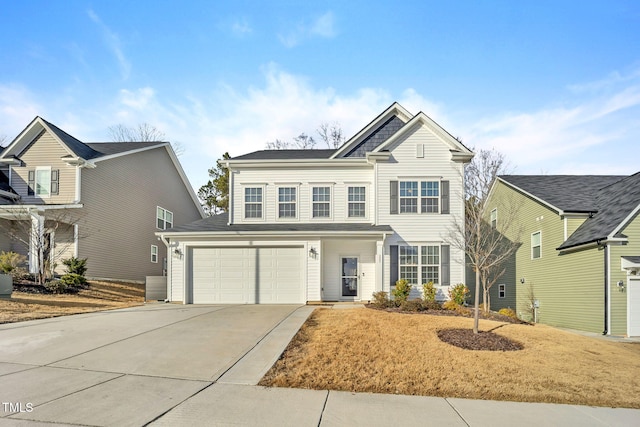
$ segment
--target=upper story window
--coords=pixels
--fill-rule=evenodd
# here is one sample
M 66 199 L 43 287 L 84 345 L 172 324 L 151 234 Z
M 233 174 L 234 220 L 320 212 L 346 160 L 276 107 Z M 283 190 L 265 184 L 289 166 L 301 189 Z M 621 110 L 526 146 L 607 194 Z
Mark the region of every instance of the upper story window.
M 157 263 L 158 261 L 158 246 L 156 245 L 151 245 L 151 262 L 153 263 Z
M 173 213 L 161 207 L 157 207 L 157 228 L 163 230 L 168 229 L 173 227 Z
M 349 186 L 348 189 L 348 217 L 353 218 L 359 217 L 364 218 L 366 215 L 366 187 L 362 186 Z
M 28 189 L 27 194 L 43 198 L 47 198 L 53 195 L 57 195 L 59 192 L 59 169 L 52 170 L 51 167 L 38 167 L 28 171 Z
M 331 213 L 331 208 L 330 204 L 331 198 L 331 188 L 327 186 L 322 187 L 312 187 L 312 218 L 329 218 Z
M 490 221 L 491 227 L 495 229 L 497 226 L 497 208 L 494 208 L 491 212 L 490 217 Z
M 418 201 L 418 181 L 402 181 L 399 188 L 400 196 L 400 213 L 417 213 Z
M 263 206 L 263 189 L 260 187 L 247 187 L 244 192 L 245 212 L 245 218 L 262 218 Z
M 531 234 L 531 255 L 532 259 L 536 259 L 541 258 L 541 231 L 539 231 Z
M 439 200 L 440 196 L 439 187 L 439 181 L 421 181 L 421 213 L 439 213 Z
M 296 187 L 279 187 L 278 190 L 278 218 L 296 218 L 297 213 L 296 204 L 296 191 Z

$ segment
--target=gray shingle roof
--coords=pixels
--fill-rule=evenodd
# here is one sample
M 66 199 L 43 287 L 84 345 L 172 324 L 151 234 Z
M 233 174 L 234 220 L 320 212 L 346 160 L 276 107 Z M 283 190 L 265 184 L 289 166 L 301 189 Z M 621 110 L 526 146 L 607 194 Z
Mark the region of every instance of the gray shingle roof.
M 328 159 L 336 151 L 333 149 L 288 149 L 284 150 L 262 150 L 253 152 L 232 158 L 231 160 L 294 160 L 298 159 L 302 160 L 309 159 Z
M 393 231 L 390 226 L 382 225 L 375 226 L 370 224 L 352 223 L 283 223 L 239 224 L 227 225 L 228 219 L 228 213 L 223 213 L 187 224 L 169 229 L 167 233 L 176 232 L 265 232 L 307 232 L 320 234 L 324 232 L 389 232 Z
M 86 159 L 90 159 L 95 158 L 98 154 L 90 147 L 84 143 L 75 138 L 51 123 L 41 118 L 48 126 L 51 130 L 67 147 L 73 151 L 75 155 L 81 158 Z
M 594 212 L 598 210 L 596 199 L 597 192 L 602 188 L 621 180 L 626 176 L 587 175 L 501 175 L 501 179 L 566 212 Z
M 596 201 L 598 208 L 598 213 L 585 221 L 558 249 L 564 249 L 584 244 L 598 241 L 609 237 L 640 204 L 640 173 L 637 173 L 598 190 L 596 197 Z M 625 237 L 619 231 L 614 237 Z

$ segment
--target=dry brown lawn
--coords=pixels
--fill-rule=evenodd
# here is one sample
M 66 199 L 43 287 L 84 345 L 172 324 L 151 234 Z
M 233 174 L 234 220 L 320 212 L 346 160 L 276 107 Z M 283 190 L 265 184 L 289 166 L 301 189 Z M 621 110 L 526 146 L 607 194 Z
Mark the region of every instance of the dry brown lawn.
M 442 342 L 437 336 L 437 330 L 452 328 L 472 328 L 473 319 L 457 317 L 394 313 L 368 309 L 337 310 L 317 309 L 303 326 L 280 359 L 265 376 L 259 384 L 270 386 L 449 397 L 530 402 L 548 402 L 613 407 L 640 408 L 640 344 L 617 343 L 583 336 L 541 325 L 509 324 L 486 320 L 480 320 L 480 330 L 493 332 L 523 344 L 524 349 L 517 351 L 488 351 L 466 350 Z
M 76 294 L 41 294 L 27 293 L 14 291 L 10 299 L 0 299 L 0 324 L 82 313 L 140 305 L 144 303 L 144 284 L 123 283 L 117 282 L 89 281 L 91 287 L 80 291 Z

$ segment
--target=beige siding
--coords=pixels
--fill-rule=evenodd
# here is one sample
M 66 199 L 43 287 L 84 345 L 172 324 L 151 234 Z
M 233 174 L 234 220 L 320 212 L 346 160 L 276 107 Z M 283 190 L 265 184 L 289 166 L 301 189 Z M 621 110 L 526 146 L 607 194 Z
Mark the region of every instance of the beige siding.
M 76 167 L 68 165 L 60 159 L 62 157 L 71 154 L 61 145 L 46 130 L 30 145 L 26 149 L 19 157 L 24 162 L 24 166 L 17 167 L 12 165 L 11 172 L 11 184 L 14 189 L 22 198 L 22 203 L 29 204 L 37 203 L 54 204 L 67 204 L 75 201 L 76 195 Z M 59 170 L 59 194 L 45 198 L 41 198 L 27 195 L 28 179 L 28 171 L 37 167 L 50 167 Z
M 628 237 L 628 244 L 623 246 L 611 246 L 611 261 L 611 333 L 617 335 L 628 335 L 627 326 L 627 294 L 626 290 L 628 285 L 627 274 L 621 268 L 621 256 L 640 256 L 640 217 L 636 216 L 621 232 Z M 626 287 L 623 289 L 619 288 L 616 283 L 621 279 Z
M 82 169 L 82 201 L 86 222 L 80 227 L 79 256 L 88 259 L 88 276 L 134 280 L 144 280 L 145 276 L 158 276 L 163 274 L 163 259 L 167 257 L 165 245 L 155 237 L 154 233 L 159 231 L 156 226 L 156 207 L 159 206 L 173 212 L 174 227 L 202 218 L 187 191 L 165 148 L 161 147 L 96 163 L 96 169 Z M 151 263 L 151 244 L 159 247 L 158 263 Z
M 552 325 L 595 332 L 602 332 L 604 324 L 604 251 L 595 248 L 561 255 L 556 249 L 564 240 L 564 221 L 557 213 L 535 201 L 510 189 L 500 182 L 491 196 L 490 204 L 507 198 L 520 205 L 520 216 L 522 227 L 522 245 L 516 255 L 516 272 L 517 311 L 520 316 L 526 319 L 531 319 L 530 303 L 533 298 L 539 301 L 538 321 Z M 531 249 L 531 234 L 541 230 L 541 258 L 532 260 Z M 525 278 L 525 284 L 520 283 L 520 278 Z
M 64 260 L 74 256 L 74 232 L 73 225 L 61 223 L 56 225 L 52 224 L 56 227 L 54 231 L 54 251 L 53 253 L 54 269 L 55 274 L 62 274 L 66 273 L 66 266 L 61 262 Z
M 586 218 L 569 217 L 567 218 L 566 219 L 566 229 L 567 227 L 566 238 L 567 238 L 577 230 L 579 226 L 583 224 L 586 219 Z

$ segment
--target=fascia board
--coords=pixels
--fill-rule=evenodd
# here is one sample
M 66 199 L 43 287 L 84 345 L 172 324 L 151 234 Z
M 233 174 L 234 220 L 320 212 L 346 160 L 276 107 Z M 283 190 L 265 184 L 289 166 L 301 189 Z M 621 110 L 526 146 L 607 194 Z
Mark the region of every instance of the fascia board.
M 613 231 L 609 234 L 608 239 L 612 239 L 616 238 L 614 236 L 620 232 L 638 213 L 640 210 L 640 204 L 639 204 L 619 223 Z
M 229 160 L 224 163 L 227 168 L 233 169 L 246 167 L 250 168 L 293 167 L 291 166 L 307 167 L 340 166 L 369 166 L 365 158 L 346 158 L 334 159 L 330 158 L 328 159 L 290 159 L 268 160 Z
M 539 203 L 557 212 L 560 216 L 564 215 L 564 211 L 549 203 L 538 197 L 503 179 L 498 177 L 499 180 L 509 187 L 533 199 Z
M 92 160 L 93 163 L 96 163 L 128 155 L 146 151 L 170 145 L 170 143 L 166 142 L 161 142 L 156 145 L 148 146 L 109 155 L 98 157 Z
M 412 115 L 403 107 L 399 103 L 395 102 L 373 120 L 355 135 L 342 145 L 330 158 L 337 158 L 343 154 L 344 152 L 349 150 L 362 139 L 365 135 L 380 124 L 389 119 L 394 114 L 406 123 L 411 119 Z
M 186 232 L 176 232 L 167 231 L 163 232 L 155 232 L 156 237 L 166 237 L 170 239 L 175 238 L 198 237 L 243 237 L 245 238 L 253 236 L 258 237 L 289 237 L 314 237 L 331 235 L 333 237 L 383 237 L 390 233 L 390 231 L 383 232 L 359 231 L 346 232 L 344 231 L 320 231 L 316 232 L 306 231 L 288 231 L 284 232 L 280 231 L 232 231 L 228 232 L 216 231 Z

